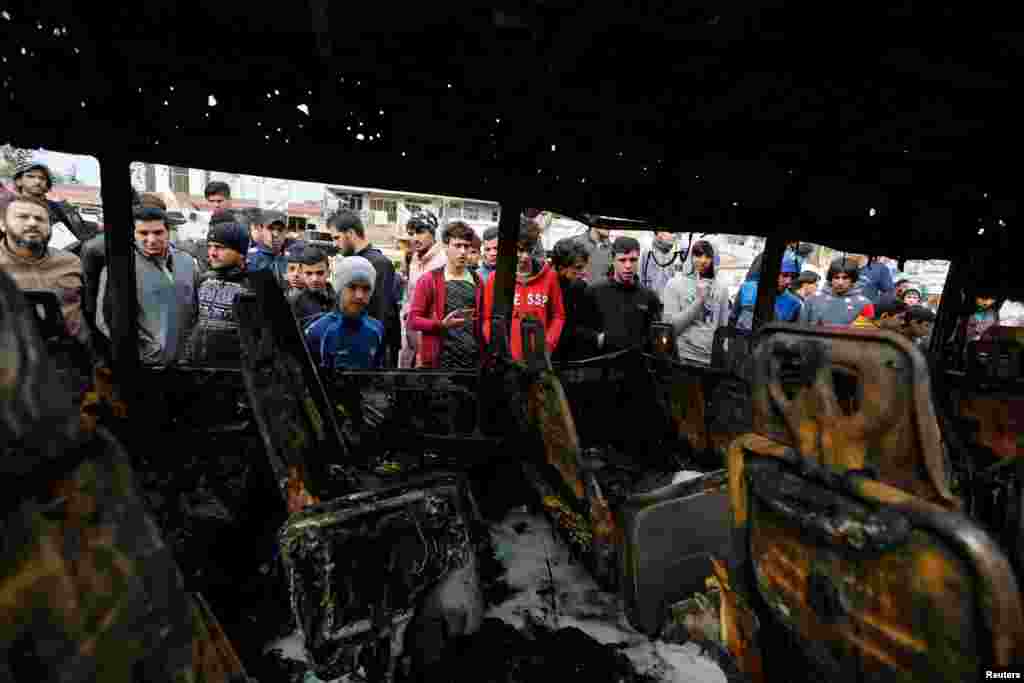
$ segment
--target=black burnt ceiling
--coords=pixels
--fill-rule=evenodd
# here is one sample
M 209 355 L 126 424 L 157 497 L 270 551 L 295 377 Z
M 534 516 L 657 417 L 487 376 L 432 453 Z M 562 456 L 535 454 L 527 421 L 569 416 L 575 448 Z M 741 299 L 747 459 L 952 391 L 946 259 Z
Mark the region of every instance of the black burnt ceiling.
M 512 192 L 556 209 L 645 218 L 675 227 L 764 233 L 780 227 L 795 235 L 840 242 L 846 237 L 906 235 L 920 249 L 934 249 L 950 239 L 954 224 L 976 239 L 1001 239 L 1016 222 L 1017 171 L 1021 142 L 1013 106 L 1023 41 L 1012 31 L 1011 11 L 974 3 L 904 3 L 888 9 L 858 5 L 758 3 L 632 3 L 627 7 L 540 0 L 496 5 L 298 2 L 268 6 L 230 1 L 185 5 L 160 0 L 122 8 L 53 2 L 41 8 L 7 7 L 0 19 L 9 129 L 29 142 L 98 155 L 90 143 L 169 163 L 313 180 L 476 195 L 500 199 Z M 974 226 L 978 218 L 992 227 L 979 236 Z

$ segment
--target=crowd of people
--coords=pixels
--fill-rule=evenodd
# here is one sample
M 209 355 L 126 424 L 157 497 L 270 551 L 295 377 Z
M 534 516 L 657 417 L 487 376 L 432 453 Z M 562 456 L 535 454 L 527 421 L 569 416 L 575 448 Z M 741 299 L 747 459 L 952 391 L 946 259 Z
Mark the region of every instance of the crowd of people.
M 282 287 L 315 362 L 324 369 L 423 368 L 458 370 L 476 368 L 493 334 L 498 231 L 494 226 L 479 236 L 466 222 L 452 221 L 442 227 L 430 212 L 416 213 L 404 227 L 411 246 L 403 262 L 392 260 L 370 242 L 358 213 L 341 209 L 326 221 L 327 244 L 289 230 L 285 214 L 255 208 L 233 209 L 230 187 L 223 182 L 211 182 L 204 195 L 216 207 L 202 251 L 174 245 L 166 204 L 156 195 L 134 193 L 135 278 L 139 304 L 136 320 L 140 357 L 147 364 L 237 365 L 242 357 L 234 303 L 254 272 L 269 271 Z M 702 239 L 680 248 L 674 233 L 658 232 L 647 250 L 628 235 L 611 239 L 608 226 L 596 225 L 580 235 L 560 240 L 549 254 L 542 248 L 540 226 L 529 211 L 520 217 L 512 314 L 507 324 L 509 349 L 516 360 L 524 357 L 521 321 L 530 318 L 542 324 L 547 354 L 555 362 L 578 360 L 644 345 L 652 322 L 671 325 L 680 361 L 709 366 L 716 329 L 730 325 L 740 333 L 752 331 L 763 256 L 758 256 L 734 298 L 719 275 L 720 259 L 712 242 Z M 23 289 L 48 289 L 58 294 L 68 333 L 103 358 L 109 351 L 113 315 L 103 233 L 81 245 L 80 256 L 48 246 L 54 216 L 45 196 L 52 183 L 46 166 L 34 164 L 18 170 L 16 194 L 4 198 L 0 207 L 3 235 L 0 264 Z M 922 304 L 922 290 L 906 280 L 893 281 L 889 268 L 874 259 L 845 256 L 832 261 L 824 278 L 802 267 L 807 251 L 800 243 L 787 244 L 776 283 L 775 319 L 799 324 L 868 327 L 896 331 L 917 342 L 929 338 L 935 315 Z M 977 312 L 965 320 L 967 339 L 976 339 L 999 320 L 994 300 L 979 300 Z

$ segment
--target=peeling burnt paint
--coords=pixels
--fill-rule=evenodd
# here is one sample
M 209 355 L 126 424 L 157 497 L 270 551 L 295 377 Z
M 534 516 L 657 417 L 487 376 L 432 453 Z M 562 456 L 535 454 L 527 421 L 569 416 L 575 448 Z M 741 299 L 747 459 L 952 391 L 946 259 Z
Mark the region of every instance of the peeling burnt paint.
M 292 516 L 279 535 L 290 583 L 292 608 L 305 638 L 306 653 L 318 677 L 328 678 L 356 671 L 361 666 L 388 671 L 403 648 L 403 634 L 425 596 L 442 578 L 461 568 L 475 566 L 461 485 L 455 476 L 436 476 L 382 491 L 354 495 L 311 506 Z

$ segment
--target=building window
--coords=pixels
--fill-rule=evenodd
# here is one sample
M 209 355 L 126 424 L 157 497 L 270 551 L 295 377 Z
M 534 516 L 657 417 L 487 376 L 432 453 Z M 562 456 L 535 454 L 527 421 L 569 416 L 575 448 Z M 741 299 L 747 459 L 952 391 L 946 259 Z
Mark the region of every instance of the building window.
M 154 164 L 146 164 L 145 169 L 145 192 L 154 192 L 156 187 L 156 169 Z
M 477 207 L 465 206 L 463 209 L 463 219 L 470 221 L 480 221 L 479 209 Z
M 492 222 L 496 223 L 499 222 L 499 210 L 498 208 L 494 208 L 491 213 L 491 218 Z
M 173 192 L 189 194 L 189 169 L 178 167 L 172 167 L 171 172 L 171 188 Z

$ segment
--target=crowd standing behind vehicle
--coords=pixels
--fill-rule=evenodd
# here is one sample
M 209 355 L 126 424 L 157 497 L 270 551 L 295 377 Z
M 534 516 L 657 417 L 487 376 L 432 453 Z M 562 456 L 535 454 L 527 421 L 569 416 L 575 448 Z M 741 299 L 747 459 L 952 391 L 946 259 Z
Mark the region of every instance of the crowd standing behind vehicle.
M 253 271 L 270 270 L 280 283 L 303 331 L 316 334 L 318 362 L 332 367 L 473 368 L 490 338 L 499 229 L 490 226 L 481 236 L 458 220 L 441 227 L 430 211 L 416 211 L 404 227 L 409 247 L 405 267 L 400 269 L 369 241 L 359 214 L 342 209 L 327 219 L 329 253 L 306 242 L 281 213 L 255 208 L 234 210 L 229 185 L 215 181 L 206 186 L 204 195 L 214 209 L 206 239 L 189 251 L 174 244 L 175 219 L 159 196 L 134 194 L 135 268 L 140 307 L 137 324 L 142 363 L 238 364 L 241 350 L 232 305 Z M 644 345 L 650 324 L 661 321 L 672 324 L 681 362 L 709 365 L 715 330 L 728 324 L 749 332 L 753 321 L 763 253 L 756 258 L 733 300 L 719 274 L 720 257 L 710 240 L 687 241 L 684 236 L 659 230 L 646 250 L 631 236 L 612 239 L 609 227 L 598 222 L 581 234 L 560 240 L 546 260 L 542 254 L 538 210 L 523 213 L 509 344 L 514 359 L 523 358 L 520 320 L 532 316 L 544 326 L 547 352 L 554 362 L 577 360 Z M 96 357 L 109 357 L 110 317 L 104 235 L 99 235 L 82 245 L 82 258 L 48 246 L 60 206 L 44 198 L 53 180 L 44 164 L 28 164 L 15 175 L 17 195 L 7 196 L 0 208 L 4 237 L 0 249 L 0 265 L 25 286 L 58 292 L 69 334 L 88 344 Z M 920 341 L 933 320 L 923 286 L 898 275 L 885 258 L 844 256 L 832 261 L 824 278 L 804 266 L 813 246 L 794 242 L 787 244 L 776 288 L 775 320 L 805 324 L 869 326 L 899 331 Z M 975 340 L 999 321 L 1000 302 L 978 298 L 976 312 L 963 322 L 965 339 Z M 371 265 L 373 284 L 368 288 L 363 262 Z

